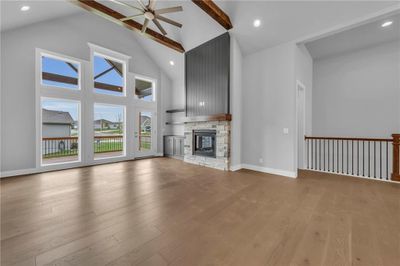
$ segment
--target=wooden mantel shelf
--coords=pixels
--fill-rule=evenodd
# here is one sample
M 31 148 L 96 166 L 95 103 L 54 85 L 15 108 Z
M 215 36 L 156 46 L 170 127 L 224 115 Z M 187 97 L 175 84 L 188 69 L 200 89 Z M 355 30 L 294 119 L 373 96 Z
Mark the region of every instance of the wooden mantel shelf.
M 232 118 L 231 114 L 215 114 L 217 115 L 201 116 L 189 117 L 185 117 L 183 120 L 184 123 L 200 122 L 217 121 L 231 121 L 232 119 Z

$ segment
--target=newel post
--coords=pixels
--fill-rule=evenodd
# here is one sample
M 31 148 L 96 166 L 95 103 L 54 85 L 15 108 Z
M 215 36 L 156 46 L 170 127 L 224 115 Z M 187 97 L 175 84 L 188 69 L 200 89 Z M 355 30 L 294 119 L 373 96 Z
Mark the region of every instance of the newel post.
M 396 181 L 400 181 L 400 134 L 392 134 L 393 140 L 393 172 L 391 178 L 391 180 Z

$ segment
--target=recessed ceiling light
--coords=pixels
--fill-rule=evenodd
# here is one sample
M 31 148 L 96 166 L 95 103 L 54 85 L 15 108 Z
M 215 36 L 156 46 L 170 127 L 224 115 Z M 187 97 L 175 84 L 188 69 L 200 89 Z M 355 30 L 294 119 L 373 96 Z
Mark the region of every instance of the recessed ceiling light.
M 23 11 L 28 11 L 30 8 L 30 6 L 25 5 L 23 6 L 22 6 L 20 10 Z
M 253 26 L 255 27 L 259 27 L 261 25 L 261 21 L 258 19 L 257 19 L 253 21 Z
M 172 67 L 173 66 L 175 65 L 174 61 L 170 60 L 172 61 L 169 61 L 169 63 Z
M 387 27 L 393 24 L 393 21 L 388 21 L 384 22 L 381 26 L 383 27 Z

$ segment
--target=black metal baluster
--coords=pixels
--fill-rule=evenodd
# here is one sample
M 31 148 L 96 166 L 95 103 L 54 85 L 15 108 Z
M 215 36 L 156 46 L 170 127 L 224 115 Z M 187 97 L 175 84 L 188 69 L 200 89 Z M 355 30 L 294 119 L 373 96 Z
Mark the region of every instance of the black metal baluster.
M 337 158 L 337 166 L 336 171 L 338 174 L 339 168 L 339 140 L 337 140 L 336 143 Z

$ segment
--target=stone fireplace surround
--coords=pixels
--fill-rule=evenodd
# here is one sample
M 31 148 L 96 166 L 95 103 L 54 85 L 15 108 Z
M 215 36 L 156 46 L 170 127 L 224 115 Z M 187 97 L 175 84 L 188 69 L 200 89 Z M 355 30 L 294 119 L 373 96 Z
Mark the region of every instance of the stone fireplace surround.
M 184 144 L 184 161 L 190 163 L 205 166 L 222 170 L 229 170 L 230 162 L 230 121 L 203 121 L 201 122 L 186 122 L 184 128 L 184 133 L 185 137 Z M 216 158 L 193 155 L 193 130 L 216 130 Z

